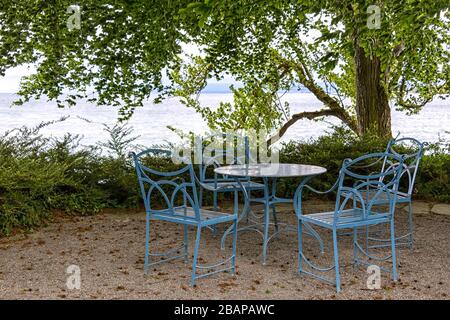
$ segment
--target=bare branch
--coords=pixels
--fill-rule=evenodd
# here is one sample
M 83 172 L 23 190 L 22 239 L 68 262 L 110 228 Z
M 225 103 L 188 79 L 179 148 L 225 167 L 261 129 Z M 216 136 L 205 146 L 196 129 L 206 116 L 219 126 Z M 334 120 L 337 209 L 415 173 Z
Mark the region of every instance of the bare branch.
M 335 111 L 330 109 L 322 109 L 322 110 L 307 112 L 301 112 L 293 115 L 290 120 L 289 120 L 281 127 L 276 135 L 270 138 L 267 142 L 268 145 L 271 145 L 278 141 L 286 132 L 288 128 L 298 121 L 302 119 L 307 119 L 312 120 L 320 117 L 327 116 L 337 116 L 337 115 Z

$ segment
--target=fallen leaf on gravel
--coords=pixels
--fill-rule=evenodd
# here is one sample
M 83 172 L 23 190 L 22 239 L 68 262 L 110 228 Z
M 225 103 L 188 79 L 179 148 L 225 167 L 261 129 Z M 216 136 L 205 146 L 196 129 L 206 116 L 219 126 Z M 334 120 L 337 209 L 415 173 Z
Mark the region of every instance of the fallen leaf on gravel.
M 224 283 L 219 283 L 218 286 L 222 288 L 227 288 L 232 286 L 236 286 L 236 284 L 234 283 L 230 283 L 222 282 Z
M 81 232 L 79 233 L 85 232 L 92 231 L 93 227 L 92 229 L 92 226 L 87 226 L 85 227 L 79 227 L 77 228 L 77 232 Z

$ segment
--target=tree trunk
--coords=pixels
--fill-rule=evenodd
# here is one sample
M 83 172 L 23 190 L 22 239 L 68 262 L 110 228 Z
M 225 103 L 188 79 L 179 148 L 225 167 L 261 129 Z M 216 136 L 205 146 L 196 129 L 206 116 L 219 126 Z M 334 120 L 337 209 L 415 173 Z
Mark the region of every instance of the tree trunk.
M 382 84 L 382 80 L 381 63 L 379 58 L 367 56 L 364 50 L 356 41 L 355 50 L 356 76 L 356 103 L 357 129 L 359 135 L 364 135 L 370 132 L 374 133 L 381 137 L 392 137 L 391 124 L 391 116 L 388 96 Z

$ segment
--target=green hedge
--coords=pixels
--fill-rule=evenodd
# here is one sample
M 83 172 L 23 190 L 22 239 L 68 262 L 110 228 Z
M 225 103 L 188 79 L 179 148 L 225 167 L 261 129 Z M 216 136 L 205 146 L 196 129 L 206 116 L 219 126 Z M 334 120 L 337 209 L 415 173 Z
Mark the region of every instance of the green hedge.
M 327 173 L 312 180 L 311 184 L 321 190 L 326 190 L 330 188 L 336 180 L 340 168 L 344 159 L 349 158 L 354 159 L 365 154 L 375 152 L 384 152 L 388 141 L 371 136 L 360 138 L 348 131 L 338 128 L 335 132 L 307 142 L 290 142 L 284 145 L 280 153 L 280 162 L 289 163 L 298 163 L 319 165 L 328 169 Z M 414 194 L 414 198 L 432 201 L 450 202 L 450 149 L 448 144 L 437 143 L 426 147 L 426 152 L 422 159 L 416 179 Z M 291 179 L 282 181 L 279 189 L 284 195 L 291 196 L 299 182 Z M 411 152 L 407 147 L 403 147 L 403 149 L 397 148 L 398 151 Z
M 126 150 L 138 148 L 131 145 L 134 139 L 128 137 L 133 131 L 123 126 L 106 127 L 111 136 L 111 141 L 97 146 L 81 147 L 79 137 L 68 135 L 61 139 L 45 138 L 38 133 L 47 123 L 32 129 L 22 128 L 9 132 L 0 137 L 0 235 L 9 234 L 15 227 L 24 227 L 30 229 L 48 220 L 52 211 L 58 210 L 66 213 L 82 215 L 96 213 L 105 208 L 138 208 L 141 204 L 135 172 Z M 280 156 L 281 163 L 300 163 L 320 165 L 328 169 L 327 173 L 312 181 L 316 187 L 325 190 L 333 184 L 343 160 L 347 158 L 355 158 L 366 153 L 385 150 L 386 142 L 373 137 L 358 138 L 345 130 L 339 129 L 334 133 L 306 142 L 291 142 L 283 146 Z M 450 156 L 448 147 L 433 145 L 423 159 L 417 180 L 416 198 L 438 201 L 450 201 Z M 169 159 L 146 158 L 146 164 L 161 171 L 173 170 L 177 168 Z M 278 191 L 287 196 L 292 196 L 299 182 L 294 179 L 280 181 Z M 208 191 L 205 195 L 205 204 L 211 203 L 211 195 Z

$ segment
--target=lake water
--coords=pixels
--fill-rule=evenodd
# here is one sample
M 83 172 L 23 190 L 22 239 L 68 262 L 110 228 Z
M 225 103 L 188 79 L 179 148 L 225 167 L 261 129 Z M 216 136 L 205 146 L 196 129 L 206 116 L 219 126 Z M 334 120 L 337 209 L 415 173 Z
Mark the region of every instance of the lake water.
M 0 132 L 26 125 L 33 126 L 43 121 L 56 120 L 63 116 L 70 116 L 66 121 L 47 127 L 42 132 L 47 135 L 61 136 L 68 132 L 83 135 L 83 144 L 92 144 L 107 139 L 108 135 L 103 129 L 102 123 L 115 124 L 117 117 L 117 109 L 110 107 L 99 107 L 82 101 L 76 107 L 64 109 L 58 109 L 54 103 L 43 100 L 30 102 L 23 106 L 17 107 L 10 107 L 12 102 L 15 98 L 15 94 L 0 94 Z M 176 99 L 169 99 L 156 106 L 149 101 L 143 108 L 138 108 L 129 123 L 140 137 L 137 143 L 147 146 L 164 143 L 168 141 L 175 142 L 179 140 L 178 136 L 166 127 L 169 125 L 186 132 L 191 131 L 201 134 L 207 130 L 207 126 L 200 116 L 193 110 L 185 107 Z M 450 142 L 450 100 L 441 100 L 437 99 L 428 105 L 417 115 L 408 116 L 401 112 L 392 111 L 392 127 L 394 136 L 399 132 L 401 136 L 411 136 L 423 141 L 434 142 L 441 138 Z M 306 140 L 320 136 L 330 129 L 330 123 L 339 124 L 338 119 L 328 118 L 329 123 L 304 120 L 299 121 L 287 131 L 282 141 L 297 140 Z M 309 111 L 318 110 L 322 104 L 309 93 L 287 93 L 282 99 L 290 103 L 291 109 L 291 114 L 302 111 Z M 200 99 L 202 104 L 215 107 L 222 101 L 232 101 L 232 95 L 228 93 L 207 93 L 202 95 Z M 95 123 L 88 123 L 78 117 L 87 118 Z

